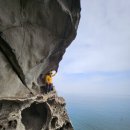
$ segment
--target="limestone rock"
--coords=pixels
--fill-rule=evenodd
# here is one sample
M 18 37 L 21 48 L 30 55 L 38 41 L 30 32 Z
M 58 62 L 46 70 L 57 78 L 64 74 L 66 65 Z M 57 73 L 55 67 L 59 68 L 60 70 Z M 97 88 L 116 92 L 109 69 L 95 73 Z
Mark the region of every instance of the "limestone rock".
M 75 38 L 80 18 L 80 0 L 0 0 L 0 130 L 41 130 L 46 129 L 51 130 L 69 130 L 73 129 L 68 117 L 66 113 L 64 100 L 58 97 L 55 90 L 53 95 L 51 94 L 43 94 L 43 99 L 39 99 L 36 95 L 40 92 L 40 74 L 44 74 L 52 69 L 58 69 L 59 62 L 61 61 L 66 49 Z M 34 93 L 35 97 L 30 95 L 30 91 Z M 54 94 L 56 96 L 53 98 Z
M 0 76 L 0 96 L 15 96 L 19 95 L 26 96 L 28 92 L 25 86 L 32 88 L 32 83 L 37 85 L 37 80 L 40 74 L 41 73 L 45 73 L 51 69 L 58 69 L 58 64 L 62 58 L 62 57 L 65 52 L 65 50 L 74 38 L 75 38 L 80 16 L 80 1 L 78 0 L 20 0 L 0 0 L 0 44 L 4 46 L 5 53 L 0 46 Z M 13 61 L 9 63 L 9 58 Z M 5 41 L 7 44 L 6 46 Z
M 6 98 L 0 99 L 0 130 L 73 130 L 73 128 L 66 112 L 65 106 L 65 102 L 63 98 L 62 97 L 58 97 L 55 93 L 51 93 L 51 94 L 38 97 L 37 96 L 29 98 L 18 98 L 20 99 L 12 98 Z

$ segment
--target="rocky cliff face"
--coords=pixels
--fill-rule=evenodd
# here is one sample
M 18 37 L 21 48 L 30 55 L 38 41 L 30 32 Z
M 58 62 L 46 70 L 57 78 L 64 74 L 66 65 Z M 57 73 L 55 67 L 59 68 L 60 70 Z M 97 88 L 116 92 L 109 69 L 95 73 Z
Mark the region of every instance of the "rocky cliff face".
M 40 82 L 39 78 L 40 74 L 44 74 L 52 69 L 58 69 L 58 65 L 61 60 L 64 53 L 66 49 L 75 37 L 80 17 L 80 0 L 0 0 L 0 130 L 62 130 L 69 130 L 73 129 L 65 110 L 65 102 L 62 98 L 57 96 L 56 92 L 54 91 L 48 94 L 44 94 L 39 97 L 38 95 L 40 92 Z M 34 95 L 32 97 L 29 92 L 32 91 Z

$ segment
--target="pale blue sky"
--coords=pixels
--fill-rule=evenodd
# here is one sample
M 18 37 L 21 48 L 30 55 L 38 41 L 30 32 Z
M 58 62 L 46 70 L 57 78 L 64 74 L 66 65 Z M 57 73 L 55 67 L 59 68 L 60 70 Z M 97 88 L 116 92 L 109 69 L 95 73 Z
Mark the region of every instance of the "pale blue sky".
M 54 80 L 54 83 L 59 94 L 62 95 L 63 93 L 91 95 L 126 95 L 130 95 L 130 0 L 81 0 L 81 5 L 82 9 L 81 14 L 81 18 L 78 30 L 76 39 L 72 43 L 67 49 L 62 61 L 61 61 L 58 73 Z

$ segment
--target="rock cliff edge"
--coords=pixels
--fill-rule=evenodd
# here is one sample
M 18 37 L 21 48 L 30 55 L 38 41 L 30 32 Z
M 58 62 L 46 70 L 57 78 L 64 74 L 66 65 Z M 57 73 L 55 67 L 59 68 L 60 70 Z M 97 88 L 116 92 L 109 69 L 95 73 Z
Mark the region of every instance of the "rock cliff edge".
M 73 130 L 73 128 L 66 111 L 65 106 L 65 102 L 63 98 L 57 95 L 56 91 L 53 91 L 48 94 L 44 94 L 41 96 L 37 96 L 40 92 L 40 74 L 44 74 L 49 71 L 53 69 L 58 69 L 58 66 L 66 49 L 75 38 L 80 18 L 80 0 L 0 0 L 0 130 Z M 32 91 L 34 95 L 30 95 L 30 91 Z

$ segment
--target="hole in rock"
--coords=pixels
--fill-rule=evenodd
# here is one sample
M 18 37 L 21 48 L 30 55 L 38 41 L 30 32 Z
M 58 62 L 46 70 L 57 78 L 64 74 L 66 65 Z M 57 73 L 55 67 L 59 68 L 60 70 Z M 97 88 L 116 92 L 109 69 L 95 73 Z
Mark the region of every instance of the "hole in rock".
M 59 130 L 72 130 L 73 127 L 72 126 L 70 122 L 68 122 L 61 127 L 62 128 L 56 129 Z
M 70 122 L 67 122 L 65 126 L 65 128 L 70 129 L 68 128 L 72 128 L 72 126 Z
M 0 130 L 2 129 L 2 125 L 0 125 Z
M 0 103 L 0 112 L 2 109 L 2 103 Z
M 50 112 L 46 103 L 38 103 L 40 104 L 32 103 L 30 107 L 23 110 L 22 113 L 22 122 L 25 126 L 26 130 L 41 130 L 41 129 L 46 127 L 47 121 L 49 117 Z
M 1 124 L 0 126 L 0 130 L 5 130 L 5 129 Z
M 17 126 L 17 121 L 16 120 L 12 120 L 8 122 L 8 127 L 11 128 L 16 128 Z
M 54 128 L 55 128 L 57 123 L 58 119 L 57 117 L 54 117 L 51 122 L 51 127 Z

